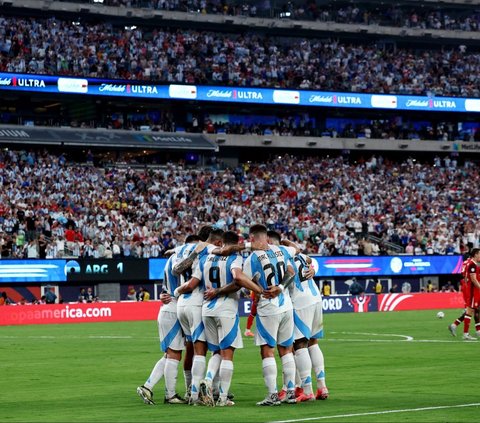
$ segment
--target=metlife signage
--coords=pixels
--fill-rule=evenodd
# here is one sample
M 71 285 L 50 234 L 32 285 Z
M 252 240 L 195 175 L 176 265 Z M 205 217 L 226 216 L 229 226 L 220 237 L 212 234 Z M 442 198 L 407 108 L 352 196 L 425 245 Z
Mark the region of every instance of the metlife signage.
M 438 97 L 380 94 L 372 94 L 318 91 L 273 89 L 250 87 L 202 86 L 173 84 L 167 85 L 156 85 L 141 81 L 132 81 L 38 75 L 5 73 L 0 73 L 0 90 L 88 95 L 188 100 L 255 104 L 284 104 L 319 107 L 410 110 L 416 111 L 451 112 L 467 112 L 480 113 L 480 98 Z
M 109 147 L 163 149 L 169 149 L 206 150 L 215 151 L 218 147 L 202 134 L 193 134 L 187 133 L 183 134 L 173 133 L 166 134 L 157 132 L 141 132 L 122 130 L 108 130 L 73 128 L 59 128 L 25 127 L 20 128 L 13 126 L 2 126 L 0 130 L 0 141 L 18 143 L 25 142 L 39 144 L 45 144 L 56 145 L 60 144 L 69 145 L 91 145 L 103 147 Z

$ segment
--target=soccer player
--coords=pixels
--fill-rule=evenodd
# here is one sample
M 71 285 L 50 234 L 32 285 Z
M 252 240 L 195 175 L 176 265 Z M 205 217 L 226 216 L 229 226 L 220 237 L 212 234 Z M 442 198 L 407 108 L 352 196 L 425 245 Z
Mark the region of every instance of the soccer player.
M 144 384 L 137 388 L 137 392 L 146 404 L 154 405 L 153 396 L 153 388 L 163 375 L 165 378 L 165 397 L 164 402 L 170 404 L 184 404 L 185 402 L 176 392 L 176 384 L 178 372 L 178 365 L 181 359 L 182 352 L 185 348 L 185 339 L 177 317 L 177 302 L 174 297 L 166 302 L 160 309 L 157 321 L 161 348 L 165 354 L 157 363 L 152 371 L 150 376 Z M 172 273 L 172 269 L 177 257 L 175 253 L 168 258 L 165 268 L 164 275 L 163 289 L 172 296 L 179 283 L 179 278 Z M 194 238 L 186 239 L 191 242 Z
M 294 332 L 295 336 L 294 348 L 296 368 L 301 381 L 301 388 L 296 390 L 296 402 L 311 401 L 316 399 L 327 399 L 329 394 L 325 382 L 324 357 L 318 345 L 318 339 L 323 336 L 323 315 L 321 295 L 319 290 L 313 279 L 314 271 L 311 265 L 311 258 L 306 255 L 292 249 L 293 244 L 289 242 L 288 252 L 293 256 L 296 272 L 294 282 L 289 285 L 289 292 L 292 300 L 295 328 Z M 268 231 L 269 244 L 278 245 L 287 241 L 282 241 L 279 233 L 274 231 Z M 317 391 L 316 396 L 313 395 L 311 378 L 312 362 L 314 365 L 315 373 L 317 377 Z M 287 393 L 282 389 L 278 396 L 282 399 Z
M 294 259 L 297 270 L 295 281 L 291 286 L 291 293 L 294 310 L 295 336 L 294 348 L 295 352 L 295 360 L 300 379 L 303 392 L 298 392 L 297 402 L 308 401 L 315 399 L 325 400 L 330 395 L 325 383 L 325 373 L 324 356 L 318 344 L 318 339 L 323 337 L 323 315 L 321 294 L 313 279 L 313 272 L 309 261 L 309 257 L 303 254 L 297 254 Z M 312 366 L 317 379 L 317 392 L 313 396 L 311 375 Z
M 192 292 L 183 294 L 177 289 L 174 294 L 178 296 L 177 313 L 179 321 L 186 338 L 187 343 L 193 343 L 194 353 L 191 372 L 192 376 L 190 404 L 198 404 L 199 386 L 205 372 L 207 347 L 202 316 L 202 309 L 204 286 L 199 284 Z M 223 230 L 212 229 L 206 241 L 208 245 L 202 249 L 199 258 L 211 252 L 217 247 L 221 246 Z M 186 283 L 190 280 L 191 270 L 189 269 L 182 273 L 182 285 Z M 198 258 L 193 267 L 198 266 Z M 178 260 L 187 258 L 185 255 Z
M 478 339 L 468 334 L 472 316 L 479 307 L 480 303 L 480 268 L 479 264 L 480 260 L 480 248 L 473 248 L 469 257 L 464 263 L 462 267 L 462 274 L 464 278 L 464 281 L 462 285 L 462 291 L 466 307 L 465 313 L 458 319 L 459 321 L 463 317 L 464 328 L 463 339 L 467 341 L 475 341 Z M 460 324 L 455 321 L 448 327 L 453 336 L 456 336 L 456 327 Z
M 217 370 L 210 365 L 213 360 L 222 359 L 219 369 L 220 393 L 216 406 L 231 406 L 235 404 L 227 398 L 233 373 L 233 357 L 235 349 L 244 347 L 240 330 L 238 312 L 238 290 L 242 287 L 250 289 L 259 295 L 264 291 L 244 275 L 242 271 L 243 260 L 241 254 L 235 253 L 228 256 L 221 256 L 213 254 L 200 258 L 199 263 L 195 268 L 190 282 L 178 289 L 176 293 L 184 293 L 188 290 L 193 290 L 202 282 L 205 287 L 204 301 L 202 309 L 203 320 L 208 348 L 213 352 L 220 352 L 220 357 L 216 354 L 211 357 L 205 379 L 200 382 L 200 398 L 206 405 L 214 405 L 212 386 L 213 379 Z M 222 235 L 223 246 L 238 245 L 239 238 L 236 233 L 229 231 Z
M 267 228 L 263 225 L 258 224 L 251 226 L 249 231 L 252 242 L 259 246 L 262 250 L 254 250 L 245 261 L 244 270 L 245 274 L 250 278 L 259 273 L 258 283 L 265 292 L 258 301 L 256 323 L 257 327 L 255 341 L 260 348 L 262 360 L 263 376 L 268 393 L 265 399 L 256 404 L 260 406 L 275 406 L 281 404 L 278 394 L 276 382 L 277 374 L 277 367 L 274 355 L 274 349 L 276 345 L 282 362 L 284 377 L 287 387 L 287 403 L 296 403 L 294 387 L 295 377 L 295 363 L 293 353 L 293 332 L 294 328 L 292 303 L 288 292 L 284 292 L 284 284 L 288 283 L 293 279 L 295 272 L 289 261 L 289 256 L 277 246 L 268 244 Z
M 185 244 L 168 251 L 177 256 L 175 261 L 171 270 L 172 277 L 179 277 L 177 287 L 189 280 L 191 272 L 191 269 L 187 269 L 181 274 L 176 273 L 174 270 L 175 266 L 181 261 L 190 256 L 195 249 L 199 244 L 203 244 L 202 249 L 206 248 L 204 242 L 208 237 L 213 228 L 208 225 L 202 227 L 197 235 L 189 235 L 185 240 Z M 190 401 L 190 394 L 192 379 L 193 356 L 194 354 L 192 342 L 186 339 L 186 354 L 184 359 L 183 368 L 186 391 L 185 400 Z M 160 297 L 161 301 L 166 304 L 174 298 L 173 294 L 164 290 Z M 177 317 L 178 315 L 178 308 L 177 310 Z

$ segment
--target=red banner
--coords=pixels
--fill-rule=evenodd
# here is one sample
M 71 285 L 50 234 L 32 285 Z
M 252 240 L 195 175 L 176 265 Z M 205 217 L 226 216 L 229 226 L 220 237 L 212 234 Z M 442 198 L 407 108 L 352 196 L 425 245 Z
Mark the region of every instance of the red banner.
M 51 324 L 97 322 L 129 321 L 140 320 L 156 320 L 162 303 L 158 301 L 150 301 L 146 302 L 114 302 L 92 303 L 85 304 L 79 303 L 47 305 L 43 304 L 39 305 L 27 305 L 23 306 L 13 305 L 0 307 L 0 325 Z
M 421 293 L 401 294 L 397 293 L 391 294 L 382 294 L 378 295 L 378 311 L 394 311 L 417 310 L 460 308 L 464 308 L 465 306 L 462 294 L 460 293 L 439 293 Z
M 85 304 L 78 303 L 49 305 L 4 306 L 0 307 L 0 325 L 49 324 L 92 322 L 126 321 L 143 320 L 156 320 L 162 303 L 158 301 L 149 301 L 147 302 L 109 302 Z M 378 311 L 395 311 L 464 308 L 464 301 L 461 293 L 423 293 L 401 294 L 391 294 L 369 295 L 369 300 L 378 300 Z M 356 306 L 360 297 L 342 296 L 324 298 L 323 306 L 325 312 L 366 311 L 365 306 L 357 311 Z M 240 309 L 241 315 L 246 315 L 244 304 L 242 300 Z M 376 303 L 372 301 L 373 306 L 367 311 L 377 311 Z M 339 303 L 338 307 L 329 308 L 329 303 L 336 304 Z M 345 308 L 341 305 L 345 302 L 350 306 Z

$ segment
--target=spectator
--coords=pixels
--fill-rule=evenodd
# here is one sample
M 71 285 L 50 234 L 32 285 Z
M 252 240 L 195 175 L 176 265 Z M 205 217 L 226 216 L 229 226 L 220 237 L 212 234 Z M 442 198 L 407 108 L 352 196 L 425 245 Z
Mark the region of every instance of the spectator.
M 238 35 L 203 31 L 140 27 L 134 30 L 105 23 L 75 22 L 57 19 L 0 17 L 0 26 L 5 34 L 3 44 L 11 46 L 0 58 L 0 71 L 24 73 L 33 73 L 121 79 L 152 80 L 167 83 L 230 85 L 254 87 L 307 88 L 328 91 L 365 92 L 425 95 L 479 97 L 480 73 L 480 54 L 456 47 L 433 50 L 403 48 L 399 46 L 379 48 L 376 42 L 362 40 L 362 44 L 348 44 L 341 41 L 309 38 L 278 38 L 262 36 L 261 32 Z M 478 13 L 464 12 L 465 27 L 477 31 L 480 20 Z M 418 15 L 412 14 L 410 26 L 417 27 Z M 93 153 L 90 149 L 85 160 L 93 166 Z M 207 61 L 203 59 L 207 52 L 214 52 Z M 454 28 L 453 20 L 448 19 L 448 26 Z M 349 128 L 347 136 L 353 135 L 353 129 Z M 437 26 L 437 22 L 424 25 Z M 291 132 L 280 129 L 285 135 Z M 428 17 L 425 22 L 431 22 L 432 18 Z
M 81 289 L 80 287 L 80 292 L 78 298 L 78 302 L 82 303 L 86 303 L 87 301 L 87 294 L 86 289 L 82 287 Z
M 443 159 L 439 165 L 419 162 L 409 159 L 397 162 L 378 156 L 372 159 L 350 163 L 342 157 L 320 157 L 301 159 L 287 155 L 262 163 L 243 163 L 235 169 L 215 170 L 200 168 L 186 168 L 180 163 L 171 163 L 160 169 L 149 169 L 85 167 L 71 161 L 60 168 L 58 156 L 40 151 L 34 154 L 39 165 L 34 176 L 27 161 L 22 161 L 23 151 L 10 150 L 0 158 L 0 179 L 9 190 L 0 191 L 0 203 L 4 217 L 0 217 L 0 243 L 2 257 L 21 256 L 23 252 L 15 249 L 21 224 L 18 214 L 20 202 L 26 214 L 40 209 L 45 219 L 37 220 L 40 236 L 51 230 L 52 239 L 47 244 L 48 257 L 81 256 L 88 258 L 114 256 L 107 248 L 118 244 L 125 257 L 159 257 L 166 247 L 172 246 L 207 223 L 218 223 L 248 237 L 249 222 L 261 220 L 302 246 L 307 252 L 324 255 L 341 254 L 366 254 L 377 255 L 393 245 L 409 254 L 424 254 L 428 248 L 436 254 L 463 254 L 470 247 L 478 246 L 480 238 L 480 225 L 475 217 L 480 213 L 480 204 L 462 204 L 456 193 L 476 196 L 467 181 L 480 182 L 476 167 L 469 165 L 445 166 Z M 25 256 L 37 257 L 38 249 L 34 238 L 24 246 Z M 76 240 L 65 243 L 64 235 L 75 226 L 84 240 Z M 261 192 L 267 204 L 274 204 L 267 215 L 255 198 Z M 31 185 L 33 191 L 26 191 L 16 184 L 19 178 Z M 442 190 L 436 189 L 438 178 L 442 179 Z M 359 236 L 366 237 L 363 242 L 356 242 Z M 369 240 L 380 238 L 380 244 Z M 354 192 L 352 186 L 352 180 L 356 181 Z M 45 224 L 51 218 L 52 225 Z
M 349 281 L 345 282 L 349 285 L 349 293 L 352 295 L 360 295 L 364 293 L 364 287 L 359 283 L 355 277 Z
M 94 294 L 92 286 L 87 288 L 86 297 L 86 302 L 89 303 L 96 302 L 98 301 L 98 297 Z
M 138 301 L 137 294 L 136 290 L 135 290 L 134 286 L 129 286 L 128 288 L 128 292 L 126 298 L 126 300 L 133 301 Z
M 3 290 L 0 296 L 0 306 L 9 305 L 10 303 L 9 299 L 8 298 L 7 293 L 4 291 Z
M 45 288 L 45 303 L 48 304 L 55 304 L 57 299 L 57 295 L 53 292 L 53 287 L 52 287 L 49 285 L 48 284 Z

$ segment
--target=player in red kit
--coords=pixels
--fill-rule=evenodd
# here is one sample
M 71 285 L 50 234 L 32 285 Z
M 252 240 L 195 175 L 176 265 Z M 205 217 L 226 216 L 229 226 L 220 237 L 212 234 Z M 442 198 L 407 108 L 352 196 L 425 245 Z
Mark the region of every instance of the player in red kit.
M 469 328 L 472 316 L 475 310 L 479 307 L 480 301 L 480 248 L 474 248 L 471 252 L 471 258 L 466 262 L 464 270 L 465 285 L 464 288 L 464 297 L 466 301 L 466 308 L 464 322 L 464 330 L 463 339 L 470 341 L 477 340 L 477 338 L 473 337 L 469 334 Z
M 475 323 L 475 329 L 477 336 L 480 336 L 480 315 L 478 306 L 480 298 L 480 290 L 471 284 L 468 272 L 472 264 L 477 268 L 477 272 L 480 270 L 480 266 L 476 265 L 474 258 L 475 251 L 480 249 L 475 249 L 471 251 L 471 256 L 465 260 L 462 266 L 461 273 L 463 277 L 460 283 L 460 291 L 462 292 L 465 304 L 465 312 L 447 327 L 452 335 L 452 336 L 456 336 L 456 329 L 463 321 L 464 323 L 464 339 L 471 340 L 476 340 L 469 335 L 467 337 L 465 333 L 468 333 L 471 320 L 471 311 L 469 315 L 468 310 L 473 300 L 478 304 L 473 310 Z M 477 274 L 476 278 L 480 283 L 480 277 L 478 273 Z M 478 299 L 472 298 L 472 292 L 475 298 L 475 292 Z

